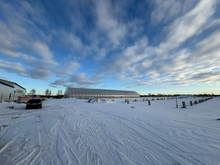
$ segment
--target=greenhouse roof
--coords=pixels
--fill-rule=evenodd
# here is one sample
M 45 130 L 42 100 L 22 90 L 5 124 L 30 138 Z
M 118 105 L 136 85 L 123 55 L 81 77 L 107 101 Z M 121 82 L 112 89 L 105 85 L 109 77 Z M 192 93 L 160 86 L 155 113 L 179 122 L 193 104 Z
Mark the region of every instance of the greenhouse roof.
M 65 94 L 68 97 L 96 97 L 94 96 L 103 97 L 130 97 L 128 96 L 135 97 L 139 97 L 140 95 L 135 91 L 118 90 L 102 89 L 96 89 L 80 88 L 73 88 L 67 87 Z

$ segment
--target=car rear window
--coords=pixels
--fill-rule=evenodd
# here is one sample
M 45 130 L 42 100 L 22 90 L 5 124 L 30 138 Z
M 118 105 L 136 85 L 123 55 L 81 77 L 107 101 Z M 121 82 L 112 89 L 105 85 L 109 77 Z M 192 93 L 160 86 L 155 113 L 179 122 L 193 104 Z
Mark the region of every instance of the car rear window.
M 39 99 L 32 99 L 34 100 L 29 100 L 29 103 L 38 103 L 42 101 Z

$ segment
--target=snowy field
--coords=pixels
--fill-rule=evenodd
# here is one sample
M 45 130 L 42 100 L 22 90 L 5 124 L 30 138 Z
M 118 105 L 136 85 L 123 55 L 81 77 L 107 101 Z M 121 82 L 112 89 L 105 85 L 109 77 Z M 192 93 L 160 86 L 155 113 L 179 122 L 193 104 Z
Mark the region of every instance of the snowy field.
M 220 162 L 220 120 L 216 120 L 220 117 L 220 97 L 214 98 L 208 101 L 192 106 L 189 105 L 189 101 L 194 101 L 202 98 L 190 97 L 178 100 L 179 108 L 176 108 L 176 100 L 159 100 L 151 101 L 151 106 L 148 106 L 148 102 L 140 98 L 134 103 L 130 98 L 130 104 L 126 104 L 123 99 L 107 99 L 107 102 L 100 102 L 92 104 L 80 99 L 70 99 L 50 100 L 43 102 L 43 108 L 38 110 L 25 110 L 25 104 L 5 103 L 0 104 L 0 165 L 29 164 L 40 164 L 44 165 L 51 164 L 79 164 L 83 165 L 90 164 L 118 165 L 123 164 L 127 165 L 132 164 L 142 165 L 153 164 L 166 164 L 177 165 L 181 164 L 218 165 Z M 186 100 L 187 108 L 181 108 L 181 102 Z M 14 105 L 14 109 L 6 108 Z

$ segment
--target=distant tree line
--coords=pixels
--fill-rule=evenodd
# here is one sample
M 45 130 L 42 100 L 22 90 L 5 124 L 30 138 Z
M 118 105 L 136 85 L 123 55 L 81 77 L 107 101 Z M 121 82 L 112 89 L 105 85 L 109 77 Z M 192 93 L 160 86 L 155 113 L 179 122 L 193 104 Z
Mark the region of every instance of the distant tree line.
M 33 88 L 30 92 L 30 95 L 35 95 L 36 94 L 36 90 L 34 89 Z
M 32 96 L 36 94 L 36 90 L 35 89 L 31 89 L 29 94 L 28 92 L 27 95 Z M 26 90 L 25 93 L 26 95 Z
M 48 89 L 46 89 L 45 94 L 45 96 L 50 97 L 52 95 L 52 91 Z
M 46 95 L 41 95 L 42 98 L 42 96 L 45 97 L 49 97 L 47 98 L 52 97 L 57 98 L 61 98 L 65 95 L 63 95 L 63 91 L 62 90 L 58 90 L 57 95 L 52 96 L 52 91 L 50 89 L 46 89 L 45 94 Z M 27 95 L 31 96 L 36 95 L 36 89 L 31 89 L 29 94 L 28 92 Z
M 216 95 L 212 93 L 213 94 L 209 94 L 203 93 L 205 94 L 197 94 L 194 96 L 203 97 L 215 96 L 219 96 L 217 95 Z
M 57 95 L 53 95 L 52 97 L 52 91 L 48 89 L 46 89 L 45 94 L 45 96 L 49 98 L 49 97 L 58 98 L 59 99 L 63 97 L 63 91 L 62 90 L 58 90 Z
M 173 97 L 180 96 L 180 94 L 159 94 L 161 93 L 157 94 L 153 94 L 149 93 L 148 95 L 140 95 L 140 97 Z
M 186 95 L 184 94 L 159 94 L 161 93 L 157 94 L 153 94 L 149 93 L 148 95 L 140 95 L 140 97 L 174 97 L 182 95 Z M 205 94 L 191 94 L 192 96 L 203 97 L 218 96 L 220 95 L 216 95 L 212 93 L 213 94 L 209 94 L 203 93 Z
M 63 95 L 63 94 L 62 90 L 58 90 L 57 96 Z

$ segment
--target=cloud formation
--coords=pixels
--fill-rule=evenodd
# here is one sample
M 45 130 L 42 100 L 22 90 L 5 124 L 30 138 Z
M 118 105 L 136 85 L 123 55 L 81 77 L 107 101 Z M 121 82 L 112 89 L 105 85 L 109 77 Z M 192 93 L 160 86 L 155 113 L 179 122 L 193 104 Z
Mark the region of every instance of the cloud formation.
M 82 73 L 75 75 L 71 76 L 68 80 L 69 82 L 74 83 L 78 85 L 88 86 L 92 85 L 96 85 L 101 84 L 97 81 L 90 81 L 92 80 L 88 78 L 86 73 Z M 93 80 L 95 79 L 93 78 L 92 78 Z M 97 80 L 96 78 L 95 80 Z
M 0 4 L 0 63 L 1 75 L 7 77 L 7 72 L 18 74 L 17 75 L 46 81 L 50 81 L 50 85 L 54 87 L 68 86 L 81 87 L 97 86 L 98 85 L 107 86 L 111 85 L 108 81 L 117 81 L 123 87 L 131 88 L 141 86 L 159 84 L 165 86 L 181 86 L 193 84 L 202 84 L 215 82 L 219 82 L 220 58 L 220 43 L 219 39 L 220 35 L 220 2 L 216 0 L 185 0 L 177 1 L 173 0 L 167 1 L 159 0 L 141 1 L 114 1 L 110 0 L 104 1 L 96 1 L 92 0 L 78 1 L 56 0 L 53 2 L 42 2 L 44 1 L 30 2 L 22 0 L 18 2 L 1 1 Z
M 4 61 L 0 59 L 0 68 L 7 71 L 12 73 L 14 72 L 21 76 L 27 77 L 26 71 L 25 70 L 20 63 L 12 62 L 10 62 Z

